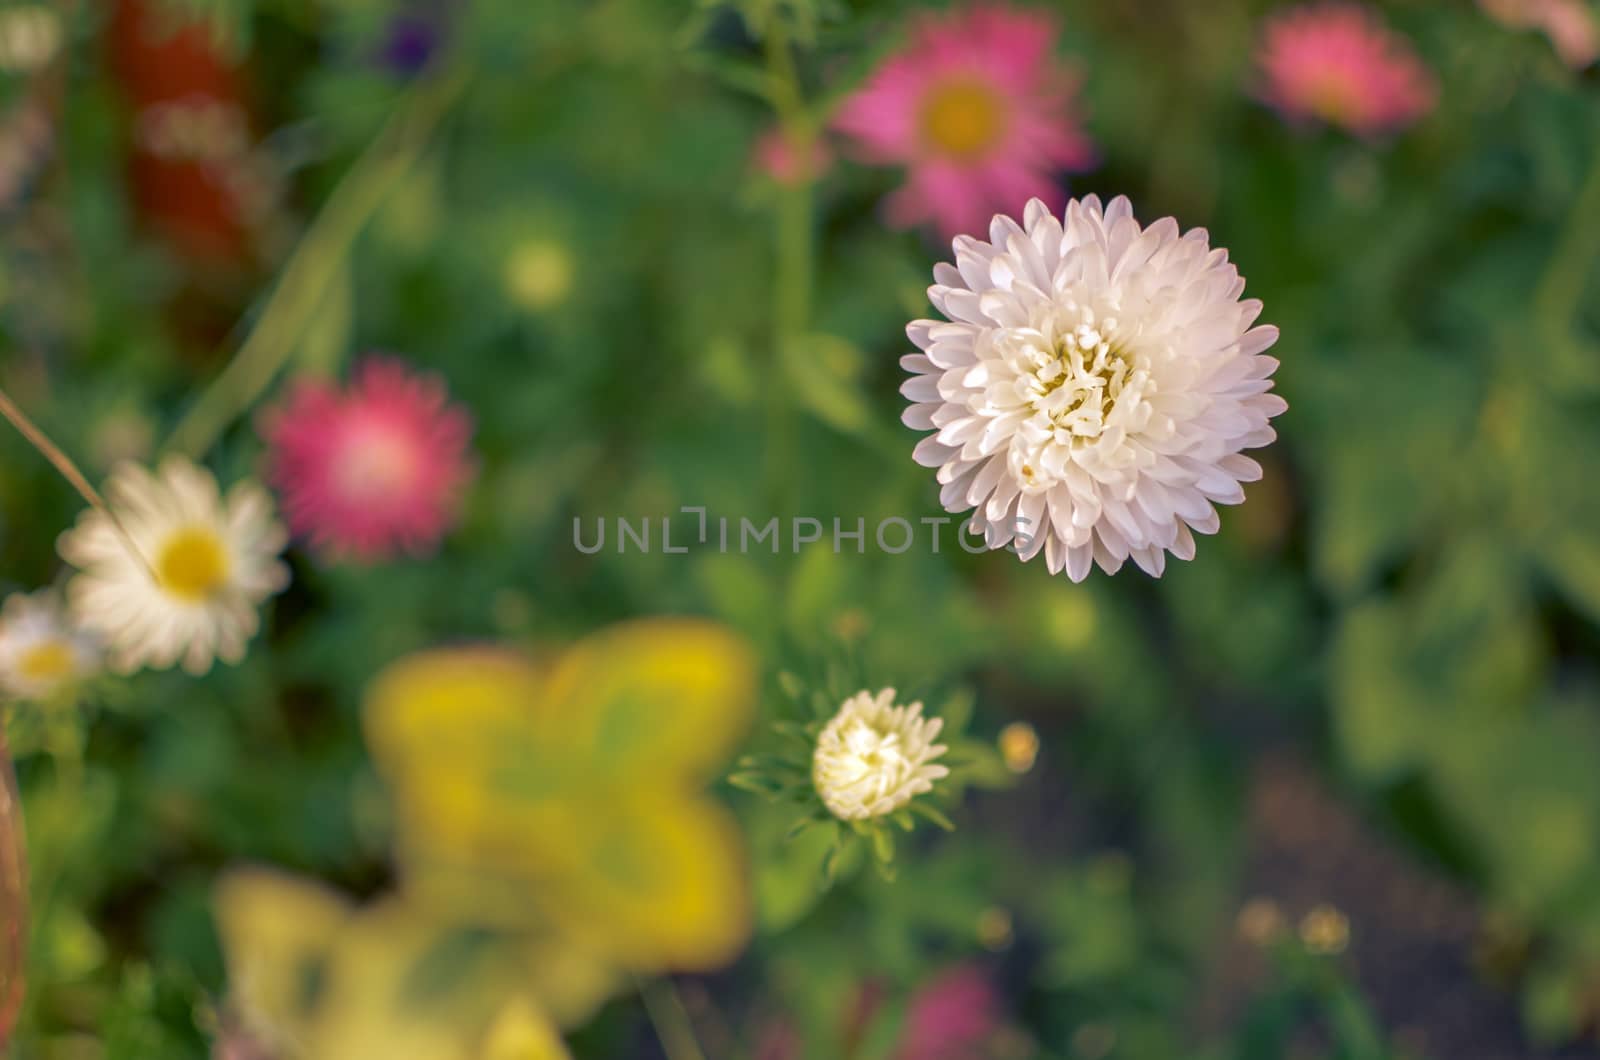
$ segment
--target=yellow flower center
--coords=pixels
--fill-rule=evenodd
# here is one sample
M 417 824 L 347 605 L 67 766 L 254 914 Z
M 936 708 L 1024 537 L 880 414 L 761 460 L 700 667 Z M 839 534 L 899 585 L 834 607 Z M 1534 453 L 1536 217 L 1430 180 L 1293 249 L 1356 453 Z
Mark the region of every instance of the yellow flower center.
M 1076 437 L 1094 440 L 1103 432 L 1107 420 L 1135 373 L 1134 365 L 1114 338 L 1115 320 L 1107 318 L 1099 328 L 1085 323 L 1059 336 L 1053 351 L 1038 357 L 1030 389 L 1031 407 L 1046 414 L 1057 427 L 1065 428 Z M 1032 468 L 1024 466 L 1024 477 L 1032 477 Z
M 206 528 L 190 527 L 178 531 L 169 537 L 157 559 L 156 570 L 161 588 L 172 595 L 189 602 L 204 602 L 226 583 L 228 573 L 228 558 L 222 543 L 216 533 Z
M 18 664 L 20 674 L 30 682 L 43 683 L 57 683 L 71 676 L 75 668 L 76 655 L 69 643 L 54 639 L 40 642 L 23 653 Z
M 925 141 L 940 153 L 960 159 L 971 159 L 981 155 L 999 139 L 1004 130 L 1005 116 L 1001 101 L 988 87 L 978 82 L 962 80 L 950 82 L 936 88 L 928 94 L 921 109 L 920 124 Z
M 1340 125 L 1358 120 L 1362 110 L 1362 92 L 1345 76 L 1336 72 L 1328 72 L 1319 76 L 1311 83 L 1308 93 L 1308 102 L 1313 113 L 1332 124 Z

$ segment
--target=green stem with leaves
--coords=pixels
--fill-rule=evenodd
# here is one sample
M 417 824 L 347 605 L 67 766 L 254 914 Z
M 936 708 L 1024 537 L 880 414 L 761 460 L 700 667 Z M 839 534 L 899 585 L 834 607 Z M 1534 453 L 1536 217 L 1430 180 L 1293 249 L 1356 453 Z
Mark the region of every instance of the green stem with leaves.
M 810 325 L 815 248 L 813 176 L 806 170 L 817 140 L 816 122 L 805 103 L 790 37 L 781 16 L 773 16 L 765 41 L 772 96 L 781 134 L 800 159 L 794 180 L 781 187 L 776 210 L 772 358 L 767 380 L 768 482 L 778 513 L 782 515 L 792 473 L 793 425 L 789 397 L 790 360 Z
M 421 156 L 441 120 L 463 88 L 465 75 L 451 67 L 419 84 L 341 181 L 293 253 L 257 321 L 230 362 L 178 425 L 167 447 L 198 458 L 210 448 L 233 421 L 250 408 L 287 363 L 356 240 L 383 200 Z

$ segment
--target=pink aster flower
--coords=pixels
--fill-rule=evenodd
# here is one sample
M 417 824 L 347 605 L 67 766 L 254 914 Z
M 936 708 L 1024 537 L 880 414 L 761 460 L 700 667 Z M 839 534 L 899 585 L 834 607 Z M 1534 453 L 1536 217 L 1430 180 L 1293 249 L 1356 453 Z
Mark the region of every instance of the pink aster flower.
M 1267 20 L 1257 59 L 1264 79 L 1260 96 L 1290 121 L 1320 120 L 1362 136 L 1374 136 L 1404 127 L 1433 109 L 1437 85 L 1406 39 L 1388 29 L 1375 13 L 1361 5 L 1340 0 L 1328 0 L 1293 8 Z
M 834 127 L 857 144 L 864 162 L 905 166 L 908 180 L 886 201 L 890 223 L 905 227 L 932 220 L 946 236 L 985 229 L 992 214 L 1017 212 L 1030 198 L 1040 197 L 1058 207 L 1065 201 L 1055 179 L 1061 171 L 1088 169 L 1094 159 L 1094 148 L 1081 126 L 1076 97 L 1080 77 L 1053 54 L 1057 36 L 1056 20 L 1044 12 L 1017 10 L 993 4 L 941 16 L 926 15 L 914 26 L 909 43 L 887 58 L 862 88 L 845 101 Z
M 1480 0 L 1480 8 L 1508 27 L 1540 29 L 1547 35 L 1564 62 L 1575 70 L 1585 68 L 1600 58 L 1600 19 L 1586 0 Z
M 352 383 L 345 391 L 322 381 L 300 380 L 284 405 L 266 414 L 261 429 L 269 447 L 269 478 L 283 496 L 283 509 L 292 529 L 322 551 L 368 561 L 384 559 L 401 550 L 417 554 L 433 548 L 455 519 L 461 493 L 472 473 L 469 451 L 471 420 L 461 408 L 450 403 L 443 383 L 435 377 L 414 374 L 397 360 L 372 355 L 357 366 Z

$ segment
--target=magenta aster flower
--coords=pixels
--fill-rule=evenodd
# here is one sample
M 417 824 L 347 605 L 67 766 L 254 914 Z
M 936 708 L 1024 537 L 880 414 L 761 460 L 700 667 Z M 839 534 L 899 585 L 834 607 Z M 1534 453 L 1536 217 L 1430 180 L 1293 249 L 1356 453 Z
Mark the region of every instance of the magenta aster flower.
M 374 356 L 360 363 L 347 390 L 319 381 L 299 381 L 285 405 L 268 413 L 261 428 L 269 447 L 269 479 L 282 494 L 285 514 L 293 531 L 327 553 L 369 561 L 385 559 L 401 549 L 414 554 L 433 549 L 456 517 L 461 492 L 473 474 L 468 448 L 472 424 L 464 411 L 450 402 L 440 379 L 412 373 L 398 360 Z
M 1054 180 L 1059 171 L 1086 169 L 1094 160 L 1093 146 L 1081 128 L 1076 99 L 1079 76 L 1053 55 L 1058 26 L 1049 14 L 992 5 L 919 20 L 907 45 L 886 59 L 862 88 L 845 101 L 834 127 L 857 144 L 866 162 L 907 167 L 907 182 L 886 202 L 891 223 L 907 227 L 932 220 L 946 236 L 984 229 L 995 212 L 1014 213 L 1036 196 L 1058 207 L 1065 201 Z
M 903 1036 L 895 1053 L 896 1060 L 953 1060 L 988 1055 L 985 1046 L 1002 1026 L 1001 1000 L 993 985 L 981 970 L 971 965 L 958 965 L 943 972 L 917 990 L 907 1006 Z
M 1260 96 L 1291 122 L 1319 120 L 1362 136 L 1374 136 L 1406 126 L 1431 110 L 1436 100 L 1436 84 L 1405 38 L 1389 30 L 1376 14 L 1359 4 L 1329 0 L 1294 8 L 1268 19 L 1257 58 L 1263 79 Z

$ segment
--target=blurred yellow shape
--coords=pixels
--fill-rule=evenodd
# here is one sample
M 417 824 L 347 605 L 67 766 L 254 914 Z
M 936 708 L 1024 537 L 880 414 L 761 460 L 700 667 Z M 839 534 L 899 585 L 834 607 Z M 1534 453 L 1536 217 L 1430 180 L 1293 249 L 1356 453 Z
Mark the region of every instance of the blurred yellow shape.
M 402 859 L 415 892 L 499 923 L 553 923 L 630 970 L 705 969 L 727 963 L 742 948 L 750 929 L 750 903 L 742 845 L 732 817 L 700 791 L 725 760 L 747 726 L 755 688 L 755 663 L 743 642 L 719 625 L 688 619 L 651 619 L 619 625 L 581 641 L 552 665 L 541 667 L 515 652 L 486 649 L 440 650 L 401 660 L 375 679 L 366 706 L 367 735 L 375 761 L 396 795 Z
M 1025 722 L 1014 722 L 1005 726 L 999 735 L 998 746 L 1006 767 L 1013 773 L 1020 775 L 1031 770 L 1036 762 L 1040 747 L 1040 740 L 1034 727 Z
M 298 1060 L 566 1060 L 557 1027 L 584 1022 L 620 982 L 616 974 L 599 966 L 592 955 L 550 936 L 488 932 L 468 919 L 450 918 L 405 897 L 387 897 L 360 909 L 319 884 L 264 870 L 236 870 L 222 879 L 214 902 L 230 980 L 230 1008 L 246 1038 L 270 1053 Z
M 522 308 L 535 312 L 552 308 L 564 301 L 573 288 L 575 277 L 575 267 L 571 254 L 561 244 L 544 241 L 528 241 L 513 248 L 506 261 L 504 278 L 507 292 L 513 301 Z
M 561 1040 L 547 1021 L 525 1002 L 519 1000 L 509 1003 L 496 1019 L 487 1036 L 479 1060 L 568 1060 L 569 1054 Z
M 518 984 L 497 953 L 484 953 L 497 942 L 484 934 L 450 930 L 400 899 L 386 899 L 364 910 L 345 925 L 328 960 L 321 987 L 322 996 L 308 1033 L 310 1060 L 471 1060 L 488 1055 L 485 1046 L 498 1010 Z
M 993 952 L 1000 952 L 1009 948 L 1015 940 L 1014 921 L 1010 911 L 1000 906 L 990 906 L 981 911 L 976 926 L 976 934 L 981 945 Z
M 314 982 L 325 962 L 330 942 L 352 914 L 349 901 L 322 885 L 267 870 L 235 870 L 225 875 L 216 887 L 214 898 L 215 919 L 226 959 L 231 998 L 248 1034 L 266 1048 L 294 1054 L 304 1048 L 304 1032 L 315 1001 L 307 985 Z
M 1302 920 L 1300 926 L 1301 940 L 1309 952 L 1320 955 L 1331 955 L 1343 953 L 1350 943 L 1350 925 L 1347 917 L 1339 910 L 1331 905 L 1321 904 L 1310 910 Z
M 1255 897 L 1246 902 L 1239 911 L 1236 918 L 1236 928 L 1241 937 L 1258 946 L 1264 946 L 1273 942 L 1283 934 L 1286 924 L 1283 912 L 1276 902 L 1266 897 Z

